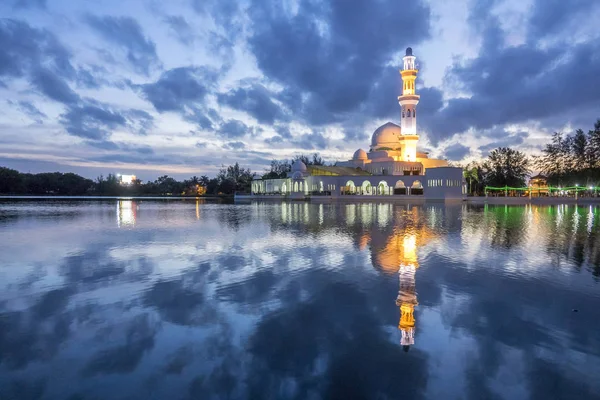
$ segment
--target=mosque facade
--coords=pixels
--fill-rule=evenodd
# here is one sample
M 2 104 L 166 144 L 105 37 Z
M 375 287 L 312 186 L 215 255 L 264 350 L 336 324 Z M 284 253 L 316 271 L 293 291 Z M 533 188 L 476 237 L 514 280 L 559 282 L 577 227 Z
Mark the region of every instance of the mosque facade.
M 398 96 L 398 102 L 400 106 L 400 125 L 389 122 L 377 128 L 373 134 L 368 152 L 362 149 L 356 150 L 351 160 L 337 163 L 333 166 L 306 166 L 300 159 L 294 163 L 288 177 L 283 179 L 254 179 L 251 189 L 253 197 L 276 196 L 301 199 L 316 196 L 342 197 L 347 196 L 396 196 L 419 196 L 432 199 L 461 199 L 465 189 L 462 169 L 449 166 L 447 160 L 433 159 L 429 158 L 427 153 L 418 150 L 417 106 L 420 100 L 415 84 L 418 72 L 415 58 L 409 46 L 403 59 L 403 67 L 400 71 L 403 84 L 402 95 Z

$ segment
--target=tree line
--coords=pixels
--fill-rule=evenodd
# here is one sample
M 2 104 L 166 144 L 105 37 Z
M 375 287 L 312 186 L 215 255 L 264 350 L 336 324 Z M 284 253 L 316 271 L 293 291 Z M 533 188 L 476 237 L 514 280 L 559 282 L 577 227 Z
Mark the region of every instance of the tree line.
M 262 179 L 279 179 L 286 178 L 291 169 L 292 164 L 298 161 L 302 161 L 306 166 L 313 165 L 327 165 L 326 161 L 317 153 L 312 154 L 312 156 L 302 155 L 295 156 L 291 161 L 287 160 L 275 160 L 271 161 L 270 168 L 264 175 L 263 173 Z
M 527 180 L 533 168 L 537 170 L 547 178 L 548 184 L 557 187 L 579 186 L 586 187 L 600 187 L 600 119 L 598 119 L 593 128 L 586 133 L 580 129 L 570 136 L 556 131 L 551 138 L 551 142 L 545 145 L 540 156 L 529 157 L 522 152 L 506 147 L 501 147 L 491 151 L 485 160 L 469 163 L 464 168 L 464 175 L 470 194 L 484 194 L 486 186 L 499 187 L 527 187 Z
M 185 180 L 179 181 L 167 175 L 160 176 L 156 180 L 144 182 L 138 179 L 127 185 L 121 184 L 117 175 L 109 174 L 105 177 L 101 176 L 94 180 L 88 179 L 74 173 L 62 173 L 58 172 L 33 174 L 29 173 L 22 173 L 16 170 L 3 167 L 0 167 L 0 194 L 9 195 L 52 195 L 73 196 L 88 195 L 111 196 L 153 196 L 186 195 L 190 196 L 205 195 L 231 195 L 237 192 L 249 192 L 254 174 L 248 169 L 244 169 L 237 163 L 231 166 L 223 167 L 214 179 L 204 175 L 199 177 L 195 176 Z

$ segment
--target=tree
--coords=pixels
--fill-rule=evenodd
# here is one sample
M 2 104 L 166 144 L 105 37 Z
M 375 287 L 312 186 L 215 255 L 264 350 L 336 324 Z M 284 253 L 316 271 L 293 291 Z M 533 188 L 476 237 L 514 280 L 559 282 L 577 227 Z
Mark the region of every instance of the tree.
M 486 184 L 490 186 L 502 187 L 504 186 L 521 187 L 525 186 L 526 180 L 529 173 L 529 168 L 530 162 L 526 155 L 519 151 L 504 147 L 500 147 L 491 152 L 484 164 Z
M 479 182 L 480 171 L 480 167 L 476 163 L 472 162 L 474 163 L 470 163 L 463 169 L 463 174 L 468 183 L 468 192 L 469 194 L 473 194 L 473 190 L 472 185 L 473 182 Z
M 300 155 L 296 156 L 293 160 L 294 162 L 299 160 L 303 162 L 306 165 L 318 165 L 322 166 L 326 164 L 325 160 L 317 153 L 313 153 L 312 157 L 305 155 Z
M 232 194 L 236 191 L 241 191 L 245 192 L 250 190 L 252 180 L 254 176 L 249 169 L 241 168 L 237 162 L 235 165 L 222 168 L 217 175 L 217 177 L 219 184 L 219 192 L 226 194 Z
M 3 167 L 0 167 L 0 193 L 20 193 L 22 189 L 23 178 L 19 172 L 15 170 Z
M 594 123 L 594 129 L 589 131 L 587 139 L 588 143 L 588 157 L 589 163 L 591 168 L 600 168 L 600 118 Z
M 582 129 L 578 129 L 570 144 L 571 144 L 571 150 L 573 154 L 574 166 L 573 164 L 575 170 L 581 170 L 586 169 L 590 167 L 589 159 L 588 142 L 587 138 Z
M 270 165 L 270 170 L 262 176 L 263 179 L 275 179 L 286 178 L 289 171 L 291 171 L 291 164 L 286 160 L 281 161 L 273 160 Z
M 542 151 L 542 156 L 536 158 L 535 163 L 542 173 L 546 175 L 551 183 L 560 184 L 565 173 L 569 166 L 569 148 L 568 144 L 563 137 L 561 132 L 555 132 L 552 137 L 551 141 Z

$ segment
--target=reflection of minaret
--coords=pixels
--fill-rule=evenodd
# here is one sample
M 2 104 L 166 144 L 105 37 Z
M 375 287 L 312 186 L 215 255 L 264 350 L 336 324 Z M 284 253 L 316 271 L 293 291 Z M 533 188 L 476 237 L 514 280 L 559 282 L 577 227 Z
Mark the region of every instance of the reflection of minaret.
M 404 258 L 399 269 L 399 279 L 400 287 L 398 296 L 396 300 L 396 304 L 400 309 L 400 319 L 398 327 L 401 332 L 401 343 L 407 352 L 410 345 L 414 345 L 415 326 L 414 307 L 418 305 L 415 287 L 415 274 L 418 267 L 416 252 L 416 234 L 409 234 L 404 237 L 403 242 Z

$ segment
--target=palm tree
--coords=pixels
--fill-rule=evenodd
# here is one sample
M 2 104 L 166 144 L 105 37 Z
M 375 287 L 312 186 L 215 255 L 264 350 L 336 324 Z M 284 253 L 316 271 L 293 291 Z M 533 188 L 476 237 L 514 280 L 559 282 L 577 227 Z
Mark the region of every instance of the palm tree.
M 472 166 L 469 163 L 465 168 L 463 173 L 464 177 L 468 180 L 469 187 L 468 185 L 468 193 L 472 195 L 472 181 L 478 182 L 479 180 L 479 169 L 477 165 L 476 164 Z

